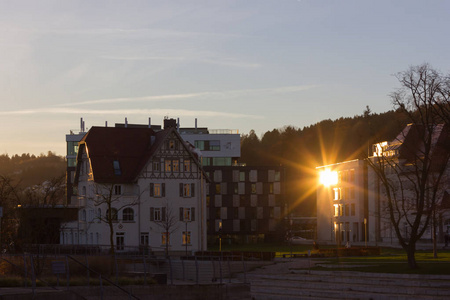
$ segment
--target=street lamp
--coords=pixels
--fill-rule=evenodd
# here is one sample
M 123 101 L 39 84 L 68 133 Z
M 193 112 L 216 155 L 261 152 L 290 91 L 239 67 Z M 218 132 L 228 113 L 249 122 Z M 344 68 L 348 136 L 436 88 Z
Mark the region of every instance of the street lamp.
M 367 218 L 364 218 L 365 233 L 365 246 L 367 249 Z
M 219 222 L 219 249 L 220 253 L 222 250 L 222 246 L 221 248 L 222 242 L 221 244 L 222 236 L 222 222 Z

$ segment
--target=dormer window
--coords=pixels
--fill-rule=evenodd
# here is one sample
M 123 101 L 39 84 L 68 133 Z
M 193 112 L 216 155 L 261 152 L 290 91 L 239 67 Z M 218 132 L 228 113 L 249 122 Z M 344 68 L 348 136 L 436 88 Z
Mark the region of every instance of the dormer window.
M 121 175 L 121 171 L 119 162 L 118 160 L 114 160 L 113 162 L 114 174 L 115 176 L 119 176 Z

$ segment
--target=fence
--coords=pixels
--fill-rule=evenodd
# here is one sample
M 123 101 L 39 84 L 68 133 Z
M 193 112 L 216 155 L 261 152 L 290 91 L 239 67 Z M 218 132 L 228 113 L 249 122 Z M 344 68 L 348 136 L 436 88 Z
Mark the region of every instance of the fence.
M 40 245 L 27 248 L 35 253 L 21 254 L 4 254 L 0 256 L 0 285 L 5 286 L 5 281 L 12 285 L 30 288 L 33 294 L 38 286 L 43 286 L 55 289 L 65 288 L 69 290 L 75 286 L 98 286 L 102 292 L 105 285 L 116 288 L 118 293 L 134 297 L 128 289 L 123 287 L 129 285 L 148 285 L 156 283 L 173 285 L 189 281 L 196 284 L 215 283 L 247 282 L 246 275 L 249 269 L 266 264 L 263 260 L 273 258 L 273 254 L 237 252 L 200 252 L 193 256 L 179 255 L 157 255 L 160 251 L 153 251 L 143 248 L 125 249 L 128 251 L 118 252 L 114 255 L 109 255 L 106 247 L 74 247 L 70 249 L 66 247 L 51 247 L 47 245 Z M 241 281 L 234 278 L 236 273 L 243 274 Z

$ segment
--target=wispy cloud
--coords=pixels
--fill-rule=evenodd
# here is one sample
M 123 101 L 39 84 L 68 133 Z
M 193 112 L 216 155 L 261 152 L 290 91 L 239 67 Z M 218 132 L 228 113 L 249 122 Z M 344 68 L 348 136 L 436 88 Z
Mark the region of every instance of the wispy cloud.
M 202 99 L 206 97 L 210 99 L 215 98 L 237 97 L 265 93 L 272 93 L 276 94 L 281 93 L 290 93 L 303 91 L 319 87 L 316 85 L 302 85 L 300 86 L 291 86 L 270 88 L 256 89 L 231 90 L 225 91 L 200 92 L 196 93 L 176 94 L 150 96 L 136 97 L 127 97 L 103 99 L 85 101 L 81 102 L 60 104 L 59 106 L 65 107 L 70 106 L 88 105 L 101 104 L 110 104 L 114 103 L 155 101 L 182 100 L 197 98 Z
M 8 111 L 0 111 L 0 116 L 19 115 L 44 114 L 57 114 L 62 115 L 67 114 L 74 115 L 111 115 L 126 116 L 130 115 L 161 116 L 165 116 L 169 115 L 174 116 L 181 116 L 216 117 L 223 117 L 236 119 L 239 118 L 262 119 L 264 117 L 255 115 L 232 113 L 213 111 L 197 111 L 178 109 L 127 109 L 107 110 L 101 109 L 97 110 L 87 109 L 61 108 L 57 108 L 48 108 Z
M 252 63 L 239 61 L 231 59 L 221 58 L 196 58 L 173 56 L 100 56 L 101 59 L 115 60 L 124 61 L 169 61 L 188 62 L 192 62 L 209 64 L 227 66 L 231 67 L 248 68 L 257 68 L 262 66 L 258 63 Z

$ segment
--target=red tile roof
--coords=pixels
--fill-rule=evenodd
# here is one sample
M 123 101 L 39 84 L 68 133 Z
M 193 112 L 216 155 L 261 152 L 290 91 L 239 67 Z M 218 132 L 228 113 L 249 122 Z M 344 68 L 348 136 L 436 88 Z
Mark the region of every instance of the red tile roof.
M 182 142 L 182 140 L 175 128 L 170 128 L 156 132 L 148 128 L 128 128 L 106 127 L 92 127 L 80 142 L 80 147 L 77 160 L 81 160 L 81 156 L 85 149 L 90 160 L 94 181 L 98 183 L 130 183 L 134 181 L 150 159 L 156 152 L 170 133 L 175 132 Z M 114 165 L 114 161 L 118 161 L 120 168 L 120 174 L 115 172 Z M 185 145 L 185 146 L 198 165 L 197 157 L 192 154 L 191 150 Z

